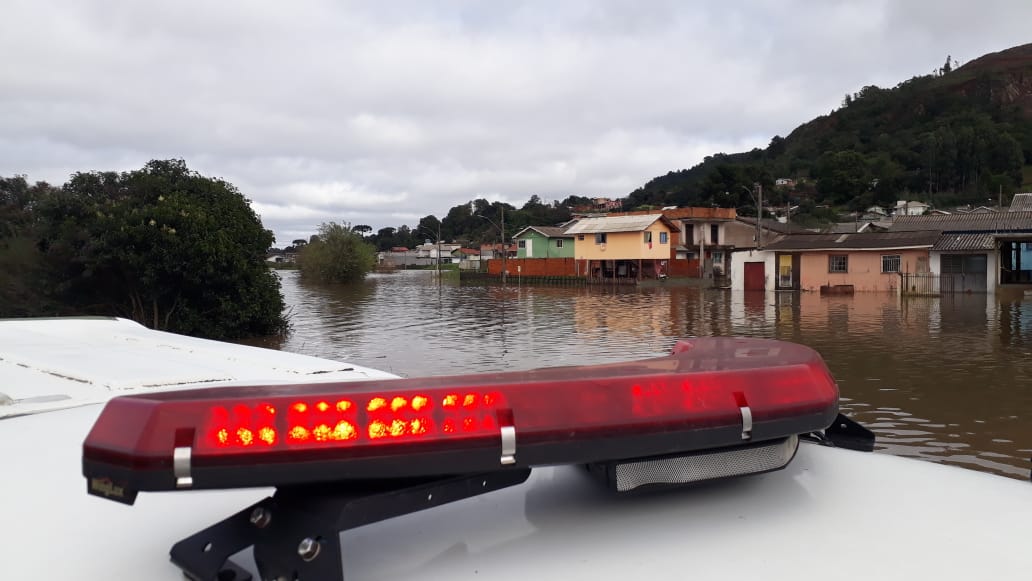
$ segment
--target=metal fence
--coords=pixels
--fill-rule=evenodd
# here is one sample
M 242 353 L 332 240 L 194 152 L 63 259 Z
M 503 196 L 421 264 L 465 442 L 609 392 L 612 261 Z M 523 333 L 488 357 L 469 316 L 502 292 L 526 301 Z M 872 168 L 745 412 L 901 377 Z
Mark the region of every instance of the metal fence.
M 900 273 L 901 279 L 901 294 L 913 296 L 949 294 L 957 292 L 962 285 L 958 285 L 957 277 L 964 275 L 927 273 Z

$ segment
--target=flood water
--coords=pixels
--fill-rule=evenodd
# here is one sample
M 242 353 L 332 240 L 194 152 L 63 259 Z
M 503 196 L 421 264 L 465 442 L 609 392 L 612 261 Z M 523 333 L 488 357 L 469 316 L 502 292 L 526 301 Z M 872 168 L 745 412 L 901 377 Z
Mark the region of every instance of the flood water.
M 565 287 L 437 284 L 431 272 L 413 271 L 371 275 L 358 285 L 318 286 L 299 283 L 295 272 L 280 271 L 293 327 L 291 334 L 266 346 L 383 369 L 402 376 L 436 375 L 526 369 L 545 366 L 590 364 L 666 355 L 679 337 L 733 335 L 783 339 L 804 344 L 820 352 L 840 385 L 843 411 L 878 433 L 878 450 L 1025 479 L 1029 477 L 1032 433 L 1032 298 L 1006 302 L 990 295 L 903 299 L 889 294 L 860 294 L 849 297 L 823 297 L 810 293 L 748 293 L 670 286 L 647 288 Z

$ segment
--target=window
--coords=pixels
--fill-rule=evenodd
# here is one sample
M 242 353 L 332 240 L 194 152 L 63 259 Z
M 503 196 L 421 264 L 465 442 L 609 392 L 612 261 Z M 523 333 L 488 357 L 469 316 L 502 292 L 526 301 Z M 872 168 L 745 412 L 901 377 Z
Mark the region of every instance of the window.
M 659 243 L 662 244 L 667 244 L 668 242 L 668 233 L 666 232 L 660 232 L 659 237 Z
M 719 226 L 716 224 L 710 224 L 710 242 L 713 244 L 719 244 Z
M 606 233 L 596 233 L 595 236 L 595 243 L 598 244 L 604 244 L 607 242 L 607 238 Z
M 647 244 L 651 244 L 652 240 L 652 234 L 654 234 L 650 231 L 645 231 L 644 234 L 644 243 Z
M 833 255 L 829 257 L 829 272 L 834 273 L 843 273 L 848 272 L 848 256 L 842 255 Z
M 526 240 L 519 240 L 518 243 L 518 248 L 526 248 Z
M 900 267 L 901 259 L 900 255 L 881 255 L 882 262 L 881 271 L 884 273 L 896 273 L 900 272 Z
M 686 224 L 685 228 L 686 233 L 685 240 L 686 244 L 694 244 L 694 224 Z
M 562 248 L 563 246 L 563 239 L 556 239 L 556 248 Z
M 581 234 L 579 236 L 578 234 L 577 240 L 581 241 L 585 240 L 585 235 Z
M 711 254 L 712 262 L 715 264 L 724 262 L 724 255 L 722 251 L 713 251 Z

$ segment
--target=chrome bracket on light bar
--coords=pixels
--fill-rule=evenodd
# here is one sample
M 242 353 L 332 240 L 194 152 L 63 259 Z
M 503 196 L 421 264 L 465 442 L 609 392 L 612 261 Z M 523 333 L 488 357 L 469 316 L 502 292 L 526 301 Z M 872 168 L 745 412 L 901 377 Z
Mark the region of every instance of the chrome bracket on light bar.
M 502 426 L 500 430 L 501 438 L 501 456 L 500 461 L 502 465 L 510 465 L 516 463 L 515 455 L 516 451 L 516 434 L 514 426 Z
M 176 489 L 187 489 L 193 487 L 193 479 L 191 475 L 191 465 L 192 449 L 189 447 L 176 447 L 173 452 L 173 474 L 176 479 Z
M 753 423 L 752 412 L 749 406 L 741 406 L 740 410 L 742 421 L 742 431 L 741 438 L 744 440 L 748 440 L 752 438 Z

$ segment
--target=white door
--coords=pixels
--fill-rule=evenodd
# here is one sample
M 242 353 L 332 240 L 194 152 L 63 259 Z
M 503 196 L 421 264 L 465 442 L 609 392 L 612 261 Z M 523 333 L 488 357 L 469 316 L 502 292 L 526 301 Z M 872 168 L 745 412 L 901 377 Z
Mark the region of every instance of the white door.
M 533 246 L 533 239 L 528 238 L 526 241 L 526 247 L 525 249 L 526 253 L 526 257 L 529 258 L 533 256 L 532 250 Z

